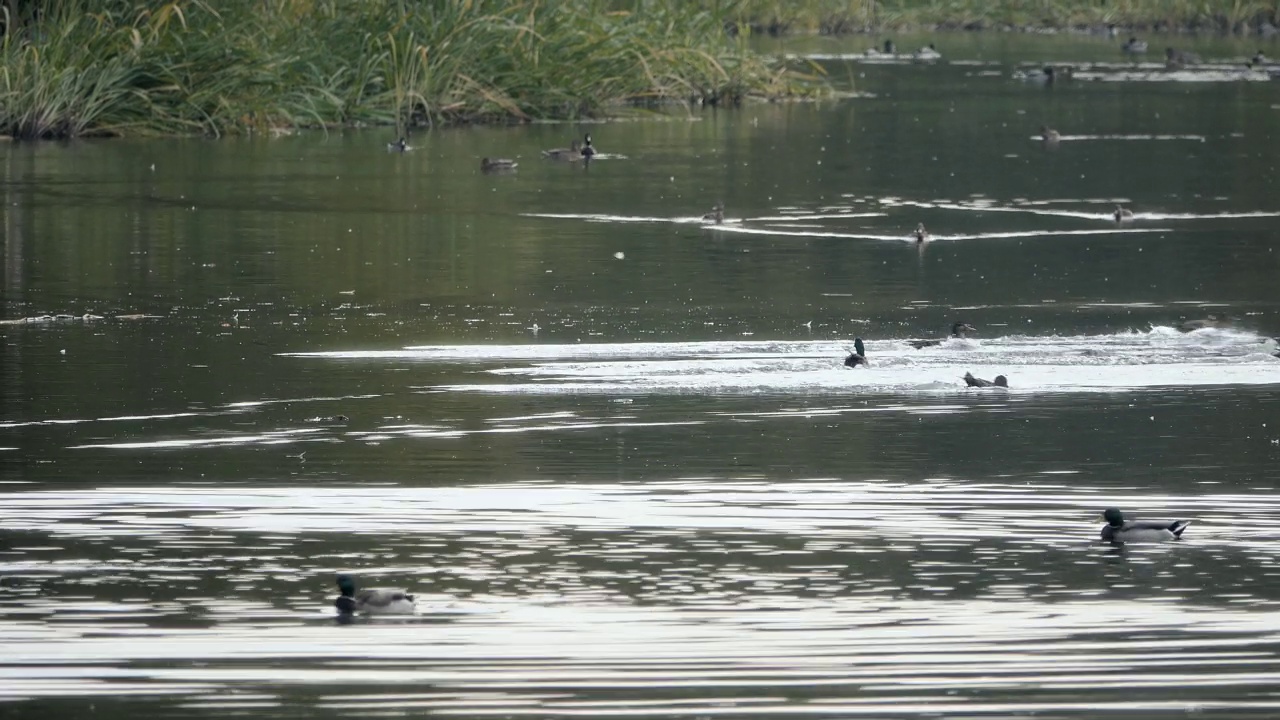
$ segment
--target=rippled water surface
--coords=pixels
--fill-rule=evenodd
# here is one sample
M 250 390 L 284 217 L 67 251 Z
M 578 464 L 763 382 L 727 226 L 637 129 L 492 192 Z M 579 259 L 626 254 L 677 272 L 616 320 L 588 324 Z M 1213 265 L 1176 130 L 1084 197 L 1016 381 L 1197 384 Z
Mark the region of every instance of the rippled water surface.
M 1241 68 L 1256 47 L 1226 40 L 1179 41 L 1208 62 L 1170 72 L 1154 56 L 1128 63 L 1111 39 L 977 35 L 900 39 L 900 48 L 938 41 L 941 61 L 866 55 L 875 38 L 801 39 L 784 50 L 819 61 L 845 93 L 830 102 L 700 111 L 605 124 L 462 129 L 414 136 L 408 154 L 387 154 L 378 131 L 231 140 L 130 140 L 3 146 L 4 242 L 0 353 L 0 717 L 291 717 L 1260 718 L 1280 716 L 1280 294 L 1277 87 L 1264 69 Z M 335 573 L 415 592 L 414 616 L 337 619 Z M 1143 518 L 1193 521 L 1181 542 L 1111 546 L 1097 541 L 1106 506 Z M 539 150 L 589 130 L 602 154 L 589 168 L 541 160 Z M 1046 63 L 1076 70 L 1047 88 L 1024 77 Z M 517 158 L 516 173 L 481 175 L 480 156 Z M 1008 389 L 967 387 L 964 374 L 1008 377 Z M 865 341 L 866 366 L 845 367 L 856 337 Z M 947 337 L 956 320 L 977 328 L 966 337 Z M 702 219 L 719 202 L 725 222 Z

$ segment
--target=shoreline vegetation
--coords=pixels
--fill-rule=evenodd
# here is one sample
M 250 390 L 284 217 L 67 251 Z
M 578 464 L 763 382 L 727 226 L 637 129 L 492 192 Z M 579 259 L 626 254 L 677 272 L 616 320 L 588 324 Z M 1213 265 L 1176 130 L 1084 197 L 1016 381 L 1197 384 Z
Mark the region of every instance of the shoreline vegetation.
M 747 99 L 782 100 L 820 97 L 831 93 L 818 64 L 781 58 L 751 49 L 750 35 L 765 34 L 1004 29 L 1034 31 L 1073 29 L 1091 32 L 1200 30 L 1274 33 L 1279 0 L 635 0 L 0 0 L 4 31 L 0 51 L 0 136 L 29 139 L 127 135 L 218 135 L 306 128 L 394 126 L 400 136 L 410 129 L 464 123 L 509 123 L 606 117 L 627 108 L 679 103 L 735 106 Z
M 676 0 L 264 0 L 3 0 L 6 23 L 0 58 L 0 133 L 19 139 L 135 134 L 212 135 L 313 127 L 395 126 L 400 136 L 412 128 L 468 123 L 593 118 L 630 107 L 679 103 L 735 105 L 750 97 L 774 100 L 819 96 L 830 91 L 817 64 L 785 60 L 752 50 L 744 36 L 724 31 L 736 3 L 704 3 Z

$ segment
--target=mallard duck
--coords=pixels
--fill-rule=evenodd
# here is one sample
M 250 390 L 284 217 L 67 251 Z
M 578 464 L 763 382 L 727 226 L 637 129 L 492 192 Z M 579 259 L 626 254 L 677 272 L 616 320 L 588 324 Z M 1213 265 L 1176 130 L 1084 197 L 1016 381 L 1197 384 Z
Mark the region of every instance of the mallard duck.
M 723 224 L 724 220 L 724 210 L 723 203 L 717 203 L 712 209 L 712 211 L 703 215 L 701 219 L 708 222 L 713 222 L 716 224 Z
M 918 223 L 917 227 L 914 232 L 914 236 L 919 244 L 931 240 L 931 236 L 927 231 L 922 223 Z
M 516 169 L 518 165 L 516 161 L 508 159 L 497 158 L 493 159 L 485 157 L 482 158 L 480 167 L 482 172 L 493 172 L 510 171 Z
M 1178 329 L 1183 332 L 1189 332 L 1202 329 L 1225 327 L 1230 326 L 1231 322 L 1228 317 L 1214 314 L 1209 314 L 1206 318 L 1181 321 L 1178 325 Z
M 962 321 L 957 321 L 952 325 L 950 338 L 963 338 L 967 332 L 976 331 L 976 328 Z M 937 346 L 944 342 L 943 340 L 913 340 L 908 343 L 916 349 Z
M 993 381 L 975 377 L 971 373 L 967 372 L 963 379 L 968 387 L 996 387 L 1009 388 L 1007 378 L 1003 375 L 997 375 Z
M 341 615 L 350 615 L 354 613 L 369 614 L 413 614 L 415 610 L 415 602 L 412 594 L 398 588 L 366 588 L 357 591 L 354 579 L 347 575 L 339 575 L 336 580 L 341 594 L 335 601 L 335 606 Z
M 1055 68 L 1052 66 L 1046 66 L 1041 69 L 1029 70 L 1016 72 L 1014 76 L 1021 81 L 1035 84 L 1050 85 L 1054 83 L 1055 77 Z
M 1113 213 L 1114 222 L 1121 223 L 1133 220 L 1135 216 L 1132 211 L 1119 205 L 1117 205 Z
M 919 49 L 913 53 L 914 60 L 929 61 L 941 59 L 941 55 L 932 42 L 926 46 Z
M 1130 542 L 1156 542 L 1180 539 L 1182 533 L 1191 522 L 1187 520 L 1167 521 L 1125 521 L 1123 514 L 1118 508 L 1107 508 L 1102 515 L 1108 524 L 1101 528 L 1101 540 L 1119 544 Z
M 1148 43 L 1145 41 L 1140 41 L 1135 37 L 1131 36 L 1128 41 L 1122 44 L 1121 51 L 1127 54 L 1139 54 L 1146 53 L 1148 49 Z
M 848 367 L 855 368 L 860 365 L 865 366 L 869 364 L 865 356 L 865 348 L 862 338 L 855 338 L 855 348 L 845 360 L 844 365 Z
M 561 148 L 542 151 L 542 155 L 547 158 L 557 160 L 576 161 L 582 158 L 581 145 L 579 141 L 575 139 L 571 143 L 569 149 Z
M 387 144 L 387 150 L 390 152 L 396 152 L 405 153 L 409 148 L 406 139 L 402 136 L 397 140 Z
M 1166 47 L 1166 66 L 1171 69 L 1178 68 L 1200 63 L 1202 59 L 1196 54 L 1188 51 L 1176 50 L 1171 47 Z
M 1040 139 L 1047 144 L 1056 144 L 1060 141 L 1061 137 L 1060 133 L 1046 125 L 1042 125 L 1040 132 Z

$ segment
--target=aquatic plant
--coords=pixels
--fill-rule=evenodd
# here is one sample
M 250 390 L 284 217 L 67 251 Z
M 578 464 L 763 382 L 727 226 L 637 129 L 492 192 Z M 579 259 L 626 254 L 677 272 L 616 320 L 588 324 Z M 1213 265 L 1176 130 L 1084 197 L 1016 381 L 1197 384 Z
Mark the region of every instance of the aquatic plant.
M 623 103 L 739 101 L 750 95 L 773 98 L 826 91 L 815 66 L 793 67 L 749 49 L 744 39 L 725 31 L 732 2 L 719 9 L 671 0 L 547 2 L 543 0 L 448 0 L 423 4 L 393 0 L 176 0 L 169 2 L 63 0 L 8 24 L 0 51 L 0 132 L 26 138 L 133 132 L 216 134 L 273 127 L 360 124 L 432 125 L 455 122 L 598 116 Z

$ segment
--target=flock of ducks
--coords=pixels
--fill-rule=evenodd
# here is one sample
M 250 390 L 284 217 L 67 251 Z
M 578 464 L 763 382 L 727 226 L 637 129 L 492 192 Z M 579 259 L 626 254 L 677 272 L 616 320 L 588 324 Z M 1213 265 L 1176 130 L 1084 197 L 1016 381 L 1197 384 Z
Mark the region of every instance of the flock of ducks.
M 582 141 L 572 140 L 568 148 L 556 148 L 542 151 L 542 156 L 548 159 L 569 162 L 579 162 L 588 163 L 597 154 L 592 142 L 590 134 L 585 134 Z M 511 159 L 482 157 L 480 164 L 480 171 L 487 173 L 508 172 L 516 170 L 518 162 Z M 396 140 L 387 144 L 387 152 L 404 153 L 412 149 L 408 144 L 406 138 L 402 136 Z
M 340 620 L 351 621 L 357 616 L 400 615 L 416 615 L 416 602 L 412 593 L 403 588 L 383 587 L 357 588 L 355 579 L 351 575 L 341 574 L 336 577 L 340 595 L 333 601 Z M 1122 511 L 1116 508 L 1107 508 L 1102 516 L 1106 523 L 1101 529 L 1100 540 L 1116 545 L 1179 540 L 1191 521 L 1187 520 L 1126 520 Z
M 949 338 L 935 339 L 911 340 L 907 343 L 916 349 L 940 346 L 946 339 L 956 339 L 965 338 L 969 332 L 977 332 L 975 327 L 963 321 L 956 321 L 952 326 Z M 866 356 L 865 342 L 859 337 L 854 340 L 854 347 L 844 361 L 844 365 L 851 368 L 868 367 L 869 363 Z M 1004 375 L 997 375 L 994 380 L 988 380 L 976 377 L 967 371 L 963 378 L 967 387 L 992 388 L 1009 388 L 1008 381 Z

